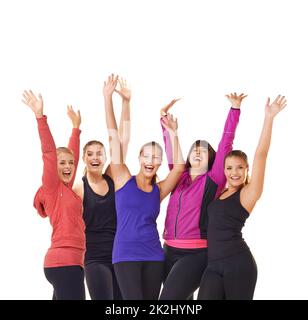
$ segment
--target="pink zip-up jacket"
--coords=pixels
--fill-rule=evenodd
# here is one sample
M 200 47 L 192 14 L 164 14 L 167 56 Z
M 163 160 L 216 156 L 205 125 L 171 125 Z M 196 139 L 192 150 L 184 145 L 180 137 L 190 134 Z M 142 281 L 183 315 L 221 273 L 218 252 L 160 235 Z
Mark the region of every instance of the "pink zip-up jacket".
M 170 240 L 203 239 L 207 239 L 207 207 L 211 201 L 218 197 L 227 182 L 224 173 L 224 159 L 226 154 L 232 150 L 233 141 L 235 136 L 235 132 L 239 121 L 240 109 L 231 108 L 228 115 L 225 125 L 223 135 L 218 147 L 212 169 L 201 175 L 199 175 L 192 183 L 188 169 L 184 171 L 176 187 L 170 195 L 167 211 L 163 236 L 164 240 Z M 172 147 L 169 134 L 162 125 L 164 142 L 170 170 L 172 167 Z
M 75 194 L 72 189 L 77 169 L 79 158 L 79 151 L 80 143 L 79 138 L 81 130 L 73 128 L 69 143 L 68 148 L 72 150 L 74 155 L 75 171 L 74 175 L 69 184 L 65 184 L 59 179 L 57 169 L 57 158 L 56 147 L 47 122 L 47 116 L 37 119 L 39 133 L 43 158 L 43 168 L 42 185 L 38 190 L 34 199 L 34 206 L 37 210 L 40 216 L 49 218 L 52 228 L 51 245 L 45 256 L 44 267 L 55 267 L 75 265 L 83 266 L 84 262 L 85 246 L 85 227 L 82 215 L 83 207 L 80 197 Z

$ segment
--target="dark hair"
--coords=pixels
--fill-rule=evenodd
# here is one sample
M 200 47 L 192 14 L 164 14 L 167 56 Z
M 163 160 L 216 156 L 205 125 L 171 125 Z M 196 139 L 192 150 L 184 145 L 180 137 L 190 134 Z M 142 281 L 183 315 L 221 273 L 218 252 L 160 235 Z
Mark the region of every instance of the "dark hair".
M 159 143 L 158 143 L 154 141 L 150 141 L 152 142 L 145 143 L 141 148 L 139 153 L 139 157 L 141 155 L 145 147 L 157 147 L 160 151 L 162 156 L 163 154 L 163 150 Z M 152 179 L 151 183 L 154 184 L 155 184 L 159 181 L 158 180 L 157 174 L 155 174 Z
M 97 140 L 91 140 L 89 141 L 84 145 L 83 150 L 83 158 L 85 155 L 86 151 L 89 146 L 94 145 L 100 145 L 104 150 L 105 152 L 105 148 L 103 143 Z M 83 173 L 83 175 L 84 177 L 87 173 L 86 166 Z
M 248 166 L 248 159 L 247 154 L 240 150 L 232 150 L 225 156 L 224 161 L 224 166 L 225 168 L 226 159 L 229 158 L 234 157 L 238 157 L 244 160 L 245 164 Z M 247 175 L 243 185 L 245 186 L 246 185 L 249 183 L 249 177 L 247 173 Z
M 212 167 L 215 159 L 216 153 L 212 146 L 206 141 L 204 140 L 196 140 L 192 145 L 189 151 L 186 162 L 186 169 L 191 168 L 191 165 L 189 159 L 192 152 L 194 148 L 198 147 L 202 147 L 207 149 L 208 151 L 208 171 L 211 170 Z

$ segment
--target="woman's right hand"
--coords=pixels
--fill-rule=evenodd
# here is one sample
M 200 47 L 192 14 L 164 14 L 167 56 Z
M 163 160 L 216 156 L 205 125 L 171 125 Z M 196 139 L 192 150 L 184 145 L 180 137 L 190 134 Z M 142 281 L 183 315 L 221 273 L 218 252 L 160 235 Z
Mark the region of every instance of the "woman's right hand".
M 167 115 L 162 118 L 162 124 L 165 129 L 170 132 L 170 131 L 176 134 L 178 127 L 178 123 L 176 118 L 174 118 L 172 114 L 168 113 Z
M 113 92 L 115 91 L 118 80 L 118 75 L 114 76 L 114 74 L 112 74 L 108 77 L 107 81 L 104 81 L 103 94 L 105 98 L 109 98 L 112 97 Z
M 160 114 L 162 118 L 163 117 L 167 115 L 168 114 L 168 110 L 178 101 L 182 98 L 177 98 L 179 99 L 174 99 L 168 104 L 160 110 Z
M 22 102 L 24 103 L 31 108 L 37 118 L 42 118 L 43 116 L 43 99 L 41 95 L 42 94 L 38 94 L 38 99 L 30 89 L 29 91 L 25 90 L 24 89 Z

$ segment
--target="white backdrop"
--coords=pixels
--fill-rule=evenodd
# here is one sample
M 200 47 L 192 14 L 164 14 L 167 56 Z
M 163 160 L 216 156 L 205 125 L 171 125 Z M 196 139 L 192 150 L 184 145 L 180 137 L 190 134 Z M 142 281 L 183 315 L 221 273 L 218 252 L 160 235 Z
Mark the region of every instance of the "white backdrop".
M 43 274 L 43 259 L 50 242 L 50 227 L 48 221 L 39 217 L 32 206 L 33 196 L 41 181 L 42 165 L 36 122 L 32 113 L 21 101 L 22 90 L 30 88 L 42 93 L 51 129 L 58 146 L 66 145 L 71 129 L 70 123 L 66 115 L 66 105 L 71 104 L 82 111 L 82 145 L 90 139 L 98 139 L 107 144 L 101 84 L 112 71 L 126 77 L 132 88 L 132 133 L 127 162 L 132 172 L 137 173 L 139 148 L 145 141 L 154 140 L 162 143 L 159 121 L 159 109 L 174 97 L 184 97 L 172 111 L 178 117 L 180 138 L 185 156 L 193 140 L 206 138 L 216 149 L 230 104 L 223 95 L 233 91 L 248 93 L 248 98 L 244 101 L 234 147 L 246 151 L 252 161 L 262 125 L 266 98 L 284 94 L 288 100 L 288 106 L 275 120 L 272 144 L 268 160 L 264 194 L 243 229 L 244 236 L 257 260 L 259 275 L 254 299 L 308 299 L 307 216 L 305 201 L 307 146 L 306 137 L 307 98 L 308 48 L 305 44 L 308 25 L 304 0 L 251 1 L 239 0 L 228 1 L 182 0 L 129 1 L 61 0 L 46 1 L 38 0 L 11 0 L 0 2 L 0 73 L 1 115 L 0 120 L 1 158 L 0 246 L 1 258 L 0 299 L 51 299 L 52 289 Z M 162 233 L 167 201 L 162 203 L 158 226 Z M 159 172 L 160 179 L 167 174 L 167 166 L 165 161 Z M 115 99 L 115 107 L 119 115 L 120 99 Z M 83 167 L 82 162 L 77 173 L 80 180 Z

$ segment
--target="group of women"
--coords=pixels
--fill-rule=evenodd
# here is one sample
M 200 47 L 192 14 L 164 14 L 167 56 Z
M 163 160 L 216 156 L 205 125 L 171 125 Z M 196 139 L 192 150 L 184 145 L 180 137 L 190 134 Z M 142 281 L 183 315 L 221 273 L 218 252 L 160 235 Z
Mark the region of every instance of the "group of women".
M 192 299 L 195 291 L 199 288 L 198 299 L 252 299 L 257 277 L 257 267 L 249 248 L 243 239 L 241 230 L 262 193 L 266 161 L 271 139 L 273 119 L 286 105 L 286 98 L 280 95 L 271 103 L 269 97 L 266 103 L 264 122 L 249 179 L 248 174 L 249 167 L 246 154 L 239 150 L 231 150 L 237 125 L 239 121 L 241 104 L 246 95 L 233 93 L 226 96 L 231 104 L 217 152 L 205 139 L 193 142 L 185 162 L 182 155 L 177 129 L 178 122 L 168 111 L 178 100 L 173 100 L 161 110 L 161 122 L 164 143 L 170 171 L 164 179 L 157 181 L 157 171 L 162 163 L 163 149 L 157 142 L 151 141 L 141 146 L 138 157 L 140 168 L 136 175 L 132 175 L 125 162 L 130 136 L 130 93 L 125 80 L 111 74 L 104 83 L 103 91 L 106 123 L 109 136 L 110 162 L 103 174 L 103 170 L 108 161 L 103 142 L 95 140 L 90 141 L 83 147 L 84 174 L 81 182 L 74 184 L 79 157 L 81 114 L 68 105 L 67 113 L 74 127 L 67 147 L 56 147 L 43 110 L 43 100 L 41 95 L 36 96 L 31 90 L 23 92 L 23 102 L 31 108 L 36 117 L 41 144 L 43 163 L 42 184 L 34 197 L 34 206 L 42 217 L 49 217 L 52 228 L 51 245 L 45 256 L 44 265 L 45 276 L 53 287 L 53 299 L 85 299 L 84 276 L 92 299 L 144 299 L 157 300 Z M 160 211 L 160 203 L 170 194 L 163 235 L 164 243 L 162 247 L 157 229 L 156 220 Z M 122 99 L 122 110 L 119 126 L 116 121 L 113 106 L 113 96 L 116 92 Z

